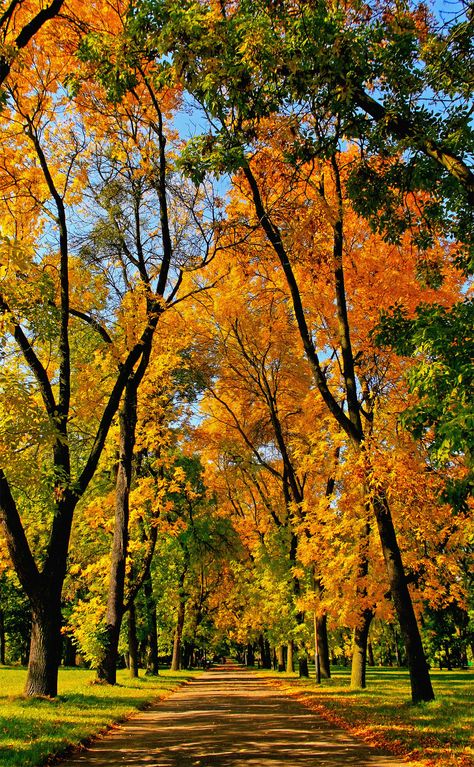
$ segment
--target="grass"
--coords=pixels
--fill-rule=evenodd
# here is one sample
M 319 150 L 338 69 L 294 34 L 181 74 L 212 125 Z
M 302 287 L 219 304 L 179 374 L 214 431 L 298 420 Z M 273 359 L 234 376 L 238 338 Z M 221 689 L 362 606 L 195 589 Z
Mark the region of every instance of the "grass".
M 295 675 L 272 672 L 261 672 L 278 681 L 285 691 L 296 696 L 309 707 L 316 710 L 329 720 L 341 725 L 355 734 L 394 753 L 409 759 L 409 764 L 415 764 L 421 767 L 474 767 L 474 671 L 446 672 L 432 672 L 431 676 L 436 698 L 433 702 L 415 705 L 411 704 L 408 672 L 402 669 L 382 668 L 370 668 L 368 672 L 366 690 L 350 691 L 349 686 L 349 670 L 335 668 L 332 679 L 323 681 L 320 686 L 316 685 L 314 677 L 308 680 L 298 679 Z
M 1 668 L 0 673 L 0 767 L 35 767 L 46 763 L 51 757 L 85 741 L 155 700 L 164 697 L 196 673 L 160 671 L 160 676 L 131 679 L 127 670 L 117 672 L 117 686 L 93 685 L 94 672 L 81 669 L 59 669 L 59 696 L 55 699 L 26 699 L 22 694 L 27 671 L 17 668 Z
M 400 669 L 379 669 L 368 670 L 368 689 L 363 691 L 349 691 L 349 672 L 344 669 L 334 669 L 333 678 L 317 686 L 314 679 L 300 680 L 294 675 L 259 671 L 326 717 L 361 737 L 407 759 L 413 767 L 474 767 L 473 712 L 474 672 L 431 672 L 437 700 L 427 704 L 411 705 L 408 673 Z M 94 672 L 78 669 L 61 669 L 59 679 L 60 695 L 55 699 L 27 699 L 22 696 L 26 672 L 17 668 L 1 668 L 0 673 L 0 767 L 36 767 L 47 762 L 51 757 L 83 742 L 156 699 L 165 696 L 198 672 L 161 672 L 159 677 L 141 677 L 137 680 L 130 679 L 126 670 L 118 672 L 118 683 L 115 687 L 92 685 Z

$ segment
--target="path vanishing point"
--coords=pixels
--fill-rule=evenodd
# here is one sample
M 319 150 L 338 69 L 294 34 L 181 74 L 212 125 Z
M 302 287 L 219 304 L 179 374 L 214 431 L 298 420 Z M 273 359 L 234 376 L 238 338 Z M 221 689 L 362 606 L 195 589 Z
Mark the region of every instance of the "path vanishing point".
M 181 767 L 400 767 L 400 758 L 386 754 L 360 741 L 334 726 L 263 678 L 232 665 L 205 672 L 147 711 L 139 713 L 98 740 L 87 749 L 76 753 L 60 763 L 61 767 Z

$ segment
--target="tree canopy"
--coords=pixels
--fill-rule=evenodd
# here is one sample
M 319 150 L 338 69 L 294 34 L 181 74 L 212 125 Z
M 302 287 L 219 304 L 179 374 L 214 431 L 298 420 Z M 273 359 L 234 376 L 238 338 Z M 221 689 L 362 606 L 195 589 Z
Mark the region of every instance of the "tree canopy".
M 291 666 L 296 655 L 303 675 L 316 646 L 318 675 L 329 676 L 331 657 L 352 658 L 352 687 L 364 687 L 370 637 L 387 640 L 382 626 L 398 624 L 402 658 L 409 668 L 413 702 L 433 699 L 428 663 L 450 652 L 446 634 L 458 632 L 452 655 L 465 664 L 472 641 L 472 291 L 471 287 L 474 189 L 472 111 L 472 8 L 461 3 L 444 16 L 420 3 L 340 3 L 300 0 L 141 0 L 83 5 L 66 0 L 41 7 L 32 1 L 0 4 L 0 80 L 2 87 L 0 182 L 0 520 L 7 551 L 0 561 L 0 613 L 11 599 L 7 641 L 22 658 L 30 638 L 28 694 L 57 695 L 57 668 L 67 649 L 76 648 L 103 680 L 114 683 L 118 657 L 127 650 L 133 669 L 139 657 L 157 674 L 160 655 L 177 667 L 205 661 L 229 645 L 244 659 Z M 32 623 L 19 625 L 16 606 L 27 597 Z

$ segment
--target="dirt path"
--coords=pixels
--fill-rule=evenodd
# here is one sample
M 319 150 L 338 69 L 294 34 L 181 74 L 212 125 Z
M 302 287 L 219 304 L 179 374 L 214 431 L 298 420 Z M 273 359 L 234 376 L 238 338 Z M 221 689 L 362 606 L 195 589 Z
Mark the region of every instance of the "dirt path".
M 267 682 L 242 669 L 226 667 L 206 672 L 150 710 L 139 714 L 95 743 L 92 747 L 60 763 L 62 767 L 192 767 L 400 767 L 400 758 L 385 755 L 349 736 Z

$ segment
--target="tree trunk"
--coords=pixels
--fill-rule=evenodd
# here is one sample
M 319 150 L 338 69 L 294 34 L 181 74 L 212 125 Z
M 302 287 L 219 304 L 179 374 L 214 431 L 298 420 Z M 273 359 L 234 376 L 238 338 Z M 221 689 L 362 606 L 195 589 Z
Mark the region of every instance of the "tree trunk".
M 265 637 L 264 645 L 265 659 L 265 663 L 264 668 L 271 669 L 272 667 L 272 657 L 270 645 L 269 640 Z
M 184 669 L 190 669 L 193 667 L 194 653 L 194 643 L 186 641 L 184 643 L 182 657 L 183 655 L 183 660 L 182 665 Z
M 248 642 L 246 649 L 246 665 L 250 666 L 254 666 L 255 664 L 255 657 L 253 644 L 249 643 Z
M 72 641 L 70 635 L 66 634 L 63 639 L 64 649 L 63 655 L 64 659 L 64 665 L 68 667 L 76 667 L 76 648 Z
M 368 656 L 368 664 L 370 667 L 374 667 L 375 665 L 372 643 L 368 642 L 367 648 Z
M 97 669 L 98 678 L 112 685 L 116 683 L 116 671 L 120 630 L 124 611 L 125 572 L 128 547 L 129 500 L 132 471 L 133 452 L 137 412 L 137 380 L 130 379 L 126 387 L 125 395 L 120 414 L 120 438 L 115 497 L 115 514 L 114 535 L 112 545 L 104 647 L 104 653 Z
M 156 602 L 153 595 L 153 588 L 150 571 L 144 581 L 143 588 L 146 609 L 147 631 L 147 640 L 148 648 L 146 666 L 146 674 L 154 676 L 159 675 L 158 648 L 157 617 Z
M 139 665 L 138 652 L 138 644 L 136 628 L 136 610 L 134 602 L 131 602 L 129 607 L 128 622 L 128 643 L 129 663 L 130 677 L 134 678 L 138 678 L 139 675 L 138 670 Z
M 183 629 L 184 625 L 186 600 L 185 599 L 184 586 L 185 572 L 183 572 L 180 578 L 179 591 L 179 597 L 177 621 L 174 638 L 172 659 L 171 666 L 171 671 L 178 671 L 181 667 L 181 645 Z
M 373 611 L 367 608 L 363 613 L 361 622 L 355 628 L 353 634 L 351 680 L 350 685 L 351 689 L 365 689 L 366 685 L 366 669 L 367 649 L 368 635 L 370 626 L 373 616 Z
M 287 656 L 286 671 L 293 673 L 294 671 L 294 643 L 291 639 L 287 647 Z
M 298 658 L 298 665 L 299 677 L 303 677 L 308 678 L 309 676 L 308 659 L 306 655 L 302 656 L 300 655 Z
M 331 676 L 330 671 L 330 664 L 329 647 L 327 631 L 327 616 L 325 613 L 322 615 L 316 616 L 316 633 L 318 653 L 320 677 L 328 679 Z
M 261 659 L 262 664 L 262 668 L 267 669 L 271 669 L 272 667 L 271 657 L 270 650 L 270 646 L 268 640 L 264 638 L 263 634 L 259 634 L 259 643 Z
M 280 672 L 284 672 L 285 670 L 284 655 L 284 649 L 282 645 L 278 645 L 277 650 L 276 648 L 277 664 L 277 670 Z
M 45 599 L 37 598 L 32 608 L 32 621 L 28 671 L 25 689 L 26 696 L 38 696 L 57 697 L 58 668 L 61 656 L 61 604 L 60 593 L 56 595 L 56 599 L 52 600 L 50 592 Z
M 396 536 L 390 511 L 387 500 L 383 492 L 379 491 L 374 495 L 374 508 L 388 576 L 392 599 L 394 603 L 406 652 L 411 684 L 412 699 L 414 703 L 433 700 L 434 696 L 427 663 L 410 594 L 406 580 L 401 555 Z

